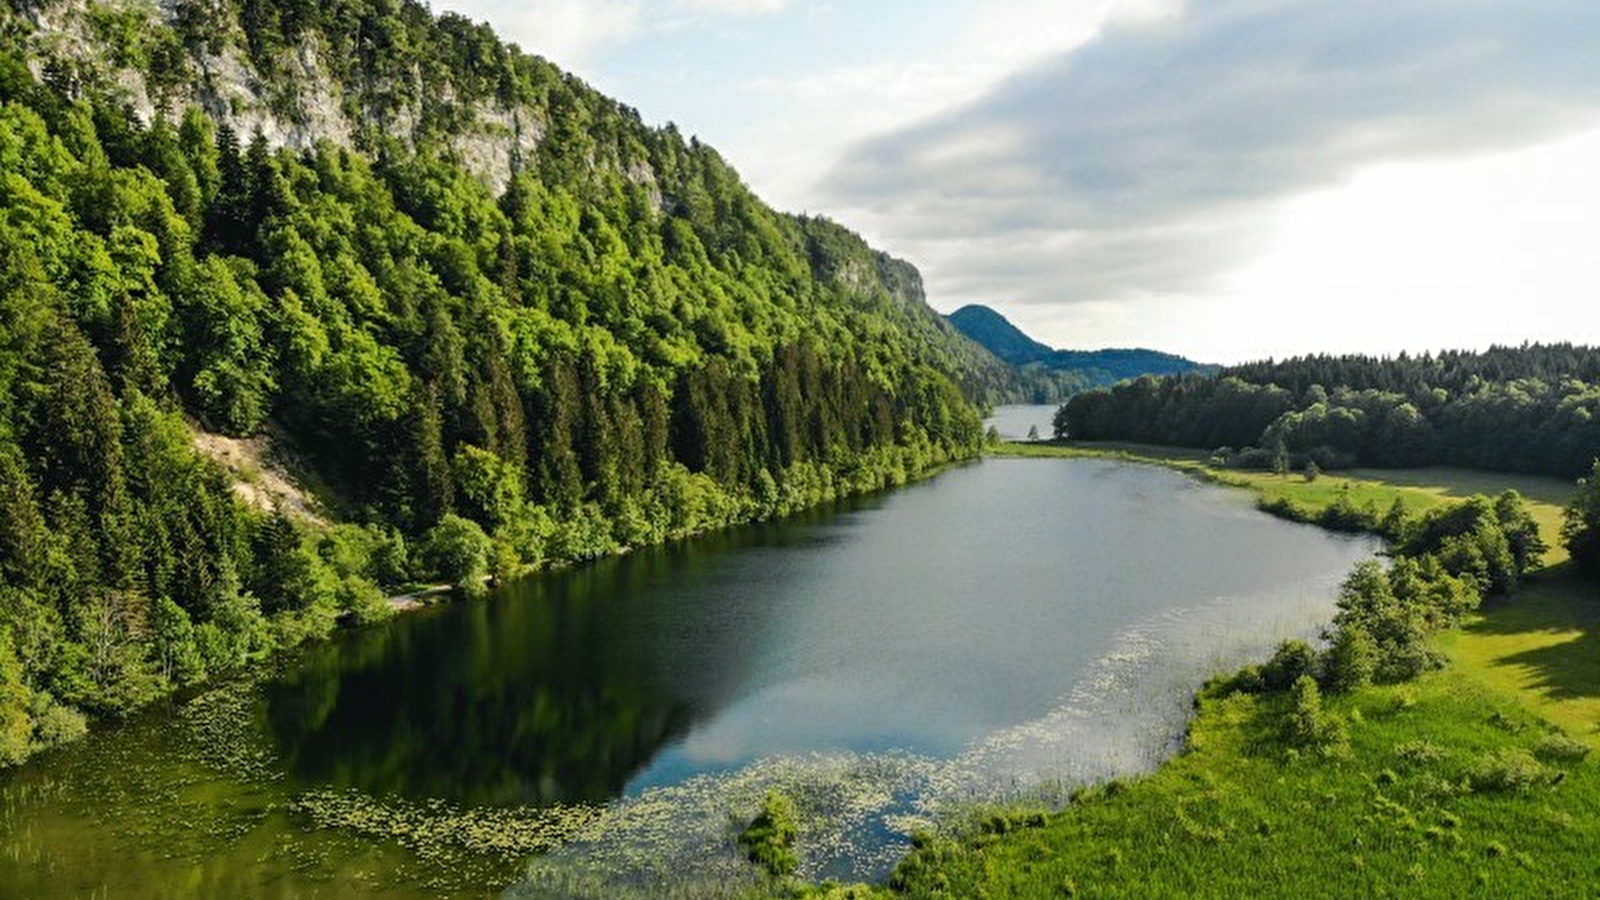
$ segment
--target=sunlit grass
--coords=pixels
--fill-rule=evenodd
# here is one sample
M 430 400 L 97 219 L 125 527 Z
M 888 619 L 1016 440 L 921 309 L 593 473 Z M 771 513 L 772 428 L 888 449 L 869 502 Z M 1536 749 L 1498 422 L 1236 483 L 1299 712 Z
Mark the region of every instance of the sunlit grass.
M 1515 692 L 1529 708 L 1600 749 L 1600 588 L 1563 566 L 1528 584 L 1511 599 L 1494 602 L 1458 630 L 1442 636 L 1439 643 L 1457 670 L 1503 690 Z
M 1506 897 L 1589 896 L 1581 886 L 1600 883 L 1600 817 L 1600 767 L 1575 753 L 1552 753 L 1548 728 L 1509 695 L 1444 671 L 1410 685 L 1368 689 L 1328 705 L 1351 723 L 1347 755 L 1295 754 L 1277 738 L 1283 699 L 1240 695 L 1208 702 L 1191 730 L 1190 750 L 1145 779 L 1093 788 L 1062 812 L 1047 817 L 1017 816 L 1008 827 L 979 829 L 953 841 L 934 840 L 909 858 L 894 881 L 903 891 L 875 890 L 872 896 L 1030 898 L 1267 897 Z
M 995 455 L 1023 457 L 1076 458 L 1113 458 L 1136 462 L 1145 462 L 1182 467 L 1188 463 L 1198 467 L 1206 462 L 1210 454 L 1200 450 L 1125 442 L 1052 442 L 1005 442 L 991 449 Z
M 1559 540 L 1564 511 L 1575 491 L 1574 482 L 1543 476 L 1489 472 L 1446 467 L 1395 470 L 1355 469 L 1340 473 L 1358 481 L 1379 483 L 1436 497 L 1438 503 L 1450 502 L 1479 494 L 1494 496 L 1508 489 L 1515 490 L 1522 495 L 1549 548 L 1544 560 L 1546 565 L 1555 565 L 1566 560 L 1567 555 Z

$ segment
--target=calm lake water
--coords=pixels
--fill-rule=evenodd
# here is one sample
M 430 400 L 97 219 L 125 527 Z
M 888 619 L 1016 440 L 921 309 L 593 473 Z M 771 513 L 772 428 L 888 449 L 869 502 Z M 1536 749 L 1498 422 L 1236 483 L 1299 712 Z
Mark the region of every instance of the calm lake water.
M 955 803 L 1003 797 L 1145 769 L 1175 749 L 1192 691 L 1207 673 L 1261 655 L 1282 637 L 1311 633 L 1330 616 L 1337 581 L 1377 545 L 1275 520 L 1253 510 L 1248 495 L 1208 487 L 1166 470 L 1098 461 L 997 459 L 950 471 L 924 483 L 822 512 L 530 579 L 480 601 L 429 609 L 309 650 L 275 678 L 216 692 L 95 735 L 0 780 L 0 883 L 14 896 L 493 896 L 614 896 L 625 889 L 735 878 L 743 869 L 729 849 L 729 821 L 750 815 L 767 786 L 786 788 L 805 811 L 808 874 L 877 878 L 903 849 L 907 830 Z M 521 827 L 552 829 L 566 838 L 525 871 L 522 852 L 434 847 L 468 831 L 509 832 Z M 522 809 L 510 826 L 492 815 Z
M 984 423 L 985 429 L 993 425 L 1002 439 L 1019 441 L 1027 438 L 1030 428 L 1036 428 L 1039 439 L 1050 440 L 1054 433 L 1054 417 L 1059 408 L 1056 404 L 1041 405 L 1033 404 L 1005 405 L 995 407 Z

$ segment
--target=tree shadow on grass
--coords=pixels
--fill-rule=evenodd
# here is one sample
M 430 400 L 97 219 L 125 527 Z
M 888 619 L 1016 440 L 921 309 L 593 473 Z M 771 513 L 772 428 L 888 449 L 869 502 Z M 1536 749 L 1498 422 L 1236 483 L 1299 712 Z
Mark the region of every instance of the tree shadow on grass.
M 1531 686 L 1553 699 L 1600 698 L 1600 633 L 1591 631 L 1574 640 L 1513 654 L 1500 660 L 1506 664 L 1526 667 L 1538 673 Z
M 1463 627 L 1466 634 L 1500 638 L 1526 637 L 1531 646 L 1494 658 L 1494 664 L 1526 668 L 1535 674 L 1530 687 L 1555 700 L 1600 699 L 1600 586 L 1583 578 L 1569 564 L 1546 570 L 1512 597 L 1496 599 L 1484 605 L 1483 617 Z

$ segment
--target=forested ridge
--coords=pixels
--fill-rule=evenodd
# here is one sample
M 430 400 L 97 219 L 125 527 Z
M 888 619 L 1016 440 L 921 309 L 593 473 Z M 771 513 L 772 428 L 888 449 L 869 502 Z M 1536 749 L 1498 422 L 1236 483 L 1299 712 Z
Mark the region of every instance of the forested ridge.
M 710 147 L 661 127 L 461 18 L 390 0 L 145 4 L 34 5 L 12 1 L 0 41 L 0 766 L 83 731 L 85 714 L 120 714 L 177 687 L 255 664 L 276 649 L 387 613 L 386 590 L 416 580 L 445 579 L 473 589 L 487 576 L 582 560 L 894 484 L 978 451 L 983 437 L 974 401 L 1015 388 L 1014 375 L 925 307 L 917 273 L 830 221 L 774 213 Z M 241 502 L 221 467 L 194 449 L 196 431 L 271 435 L 322 489 L 334 521 L 320 524 Z M 250 107 L 223 74 L 244 65 L 262 107 Z
M 1441 464 L 1572 478 L 1589 471 L 1600 450 L 1600 350 L 1568 344 L 1532 344 L 1516 347 L 1389 357 L 1323 355 L 1254 363 L 1223 369 L 1215 379 L 1190 376 L 1140 379 L 1072 398 L 1057 414 L 1057 434 L 1083 440 L 1125 440 L 1218 450 L 1237 465 L 1255 466 L 1316 464 L 1323 468 L 1353 465 L 1402 467 Z
M 1001 360 L 1015 367 L 1023 399 L 1036 404 L 1059 402 L 1085 390 L 1112 385 L 1120 381 L 1141 376 L 1192 373 L 1204 375 L 1215 371 L 1217 367 L 1198 363 L 1179 356 L 1143 348 L 1113 348 L 1094 350 L 1058 350 L 1032 339 L 999 313 L 988 307 L 974 304 L 962 307 L 946 317 L 953 326 Z

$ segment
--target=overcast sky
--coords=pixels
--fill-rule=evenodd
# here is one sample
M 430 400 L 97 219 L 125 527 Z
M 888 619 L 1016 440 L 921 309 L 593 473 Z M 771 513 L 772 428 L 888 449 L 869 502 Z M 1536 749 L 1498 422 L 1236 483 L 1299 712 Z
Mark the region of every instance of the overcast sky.
M 659 125 L 671 121 L 719 149 L 757 193 L 779 209 L 827 215 L 922 269 L 932 306 L 947 312 L 969 302 L 992 305 L 1036 338 L 1058 347 L 1149 346 L 1219 363 L 1319 351 L 1388 353 L 1555 339 L 1600 344 L 1600 3 L 1595 0 L 964 0 L 437 0 L 566 67 Z

